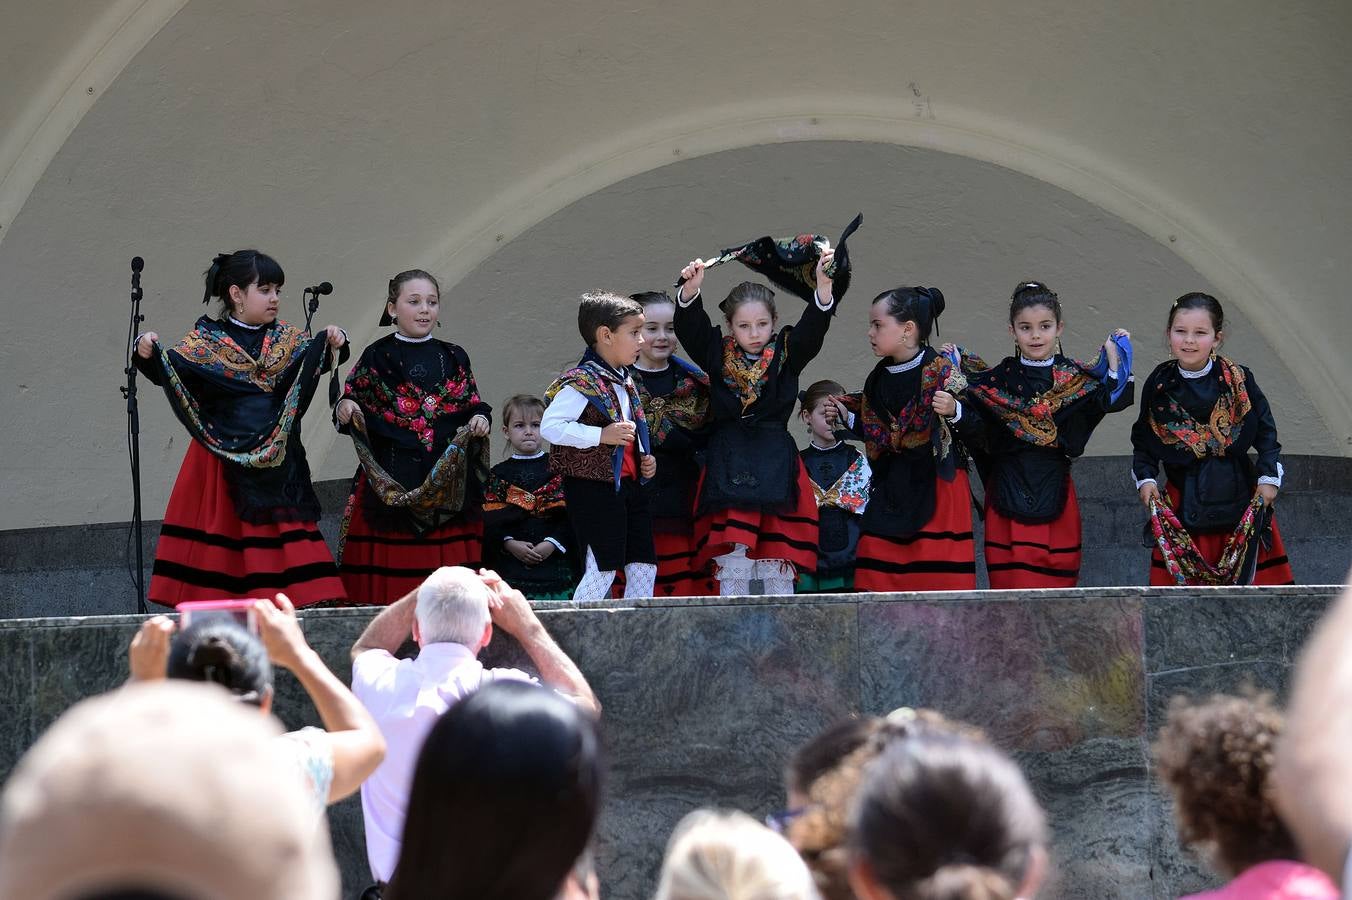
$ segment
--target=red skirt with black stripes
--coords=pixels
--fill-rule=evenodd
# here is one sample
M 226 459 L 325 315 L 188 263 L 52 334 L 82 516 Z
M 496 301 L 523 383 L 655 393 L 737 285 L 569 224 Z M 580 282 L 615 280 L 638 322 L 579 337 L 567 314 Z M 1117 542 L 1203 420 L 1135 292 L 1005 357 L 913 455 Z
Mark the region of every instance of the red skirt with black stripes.
M 995 509 L 988 493 L 986 504 L 985 533 L 985 554 L 991 589 L 1073 587 L 1077 585 L 1082 560 L 1081 521 L 1073 480 L 1068 486 L 1065 505 L 1060 515 L 1052 523 L 1026 524 L 1007 517 Z
M 364 493 L 368 490 L 365 474 L 361 473 L 349 498 L 344 517 L 344 533 L 340 541 L 338 569 L 351 605 L 389 605 L 417 587 L 434 570 L 443 566 L 464 566 L 477 570 L 482 564 L 482 518 L 462 516 L 419 536 L 407 533 L 379 531 L 373 527 L 363 512 Z
M 858 542 L 854 585 L 856 591 L 880 592 L 974 590 L 976 586 L 975 546 L 972 522 L 972 498 L 968 473 L 960 469 L 952 482 L 937 478 L 935 513 L 919 531 L 905 537 L 891 537 L 864 533 Z
M 1253 585 L 1287 585 L 1295 583 L 1294 577 L 1274 513 L 1271 523 L 1271 535 L 1270 546 L 1265 550 L 1260 547 Z M 1230 535 L 1226 533 L 1191 534 L 1194 544 L 1206 560 L 1213 565 L 1219 560 Z M 1155 548 L 1152 553 L 1148 583 L 1153 586 L 1175 586 L 1175 582 L 1165 567 L 1159 549 Z M 1181 492 L 1172 484 L 1166 484 L 1166 491 L 1173 506 L 1176 510 L 1181 502 Z
M 732 552 L 737 543 L 747 546 L 746 556 L 750 559 L 782 559 L 792 563 L 799 573 L 816 571 L 817 559 L 818 519 L 816 502 L 810 478 L 800 459 L 797 463 L 795 506 L 792 510 L 777 514 L 758 510 L 733 508 L 716 511 L 697 518 L 694 531 L 695 567 L 700 572 L 706 571 L 714 558 Z M 700 488 L 702 492 L 704 475 L 701 473 Z
M 225 477 L 224 462 L 196 441 L 191 442 L 165 512 L 148 593 L 150 601 L 172 608 L 185 601 L 271 596 L 282 591 L 299 607 L 326 601 L 344 602 L 347 598 L 325 539 L 314 522 L 251 524 L 238 519 Z

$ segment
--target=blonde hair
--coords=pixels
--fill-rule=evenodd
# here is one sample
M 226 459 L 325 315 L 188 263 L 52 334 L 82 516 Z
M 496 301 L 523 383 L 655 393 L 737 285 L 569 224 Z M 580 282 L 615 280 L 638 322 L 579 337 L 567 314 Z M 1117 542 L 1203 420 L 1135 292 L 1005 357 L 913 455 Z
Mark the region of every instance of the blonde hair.
M 676 827 L 669 842 L 654 900 L 814 900 L 817 896 L 810 873 L 792 846 L 780 836 L 744 813 L 702 809 L 688 814 Z

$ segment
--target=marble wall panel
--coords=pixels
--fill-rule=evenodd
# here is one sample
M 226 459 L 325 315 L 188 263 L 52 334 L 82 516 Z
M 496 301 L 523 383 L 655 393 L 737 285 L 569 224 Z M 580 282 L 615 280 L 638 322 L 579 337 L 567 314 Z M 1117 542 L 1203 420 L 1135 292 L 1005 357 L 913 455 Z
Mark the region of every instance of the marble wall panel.
M 582 610 L 556 606 L 540 613 L 548 628 L 590 680 L 604 707 L 602 728 L 611 764 L 597 850 L 608 899 L 649 897 L 669 830 L 685 812 L 702 805 L 725 805 L 762 815 L 782 803 L 781 768 L 792 748 L 838 717 L 854 711 L 883 713 L 899 705 L 929 705 L 982 726 L 1023 765 L 1048 813 L 1054 837 L 1054 875 L 1042 897 L 1171 897 L 1216 883 L 1197 859 L 1177 846 L 1168 805 L 1150 780 L 1148 744 L 1172 694 L 1234 690 L 1246 682 L 1284 692 L 1292 659 L 1334 594 L 1329 590 L 1289 589 L 1191 591 L 1118 589 L 1070 592 L 722 599 L 605 604 Z M 6 727 L 0 740 L 0 773 L 6 774 L 26 746 L 70 703 L 121 683 L 136 617 L 0 622 L 0 706 Z M 322 610 L 301 616 L 308 640 L 345 681 L 350 675 L 348 651 L 373 611 Z M 355 797 L 330 809 L 330 825 L 348 896 L 368 881 L 360 807 Z M 278 674 L 276 712 L 288 729 L 319 722 L 313 706 L 292 677 Z M 499 634 L 484 655 L 488 664 L 531 666 L 513 640 Z

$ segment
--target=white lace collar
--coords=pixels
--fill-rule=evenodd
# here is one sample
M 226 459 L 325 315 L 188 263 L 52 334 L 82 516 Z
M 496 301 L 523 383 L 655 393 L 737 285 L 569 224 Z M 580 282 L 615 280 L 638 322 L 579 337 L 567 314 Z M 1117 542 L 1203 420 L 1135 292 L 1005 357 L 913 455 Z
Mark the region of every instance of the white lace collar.
M 522 460 L 531 460 L 538 459 L 544 456 L 547 451 L 542 450 L 532 455 L 524 455 L 513 452 L 510 457 L 511 459 Z
M 401 341 L 409 343 L 423 343 L 432 340 L 432 333 L 420 338 L 409 337 L 400 332 L 396 331 L 394 334 L 395 338 Z
M 636 362 L 632 366 L 631 368 L 641 372 L 652 374 L 659 374 L 668 371 L 671 367 L 670 363 L 658 369 L 650 369 L 643 366 Z
M 1183 368 L 1180 363 L 1178 367 L 1180 375 L 1187 379 L 1196 379 L 1201 378 L 1209 374 L 1213 366 L 1214 358 L 1209 358 L 1204 367 L 1196 371 L 1190 371 Z
M 235 325 L 248 330 L 256 331 L 264 327 L 266 323 L 254 324 L 246 323 L 238 319 L 231 314 L 228 314 L 229 321 Z
M 1056 360 L 1054 355 L 1044 360 L 1033 360 L 1026 357 L 1021 352 L 1019 355 L 1019 362 L 1025 366 L 1042 368 L 1052 366 Z
M 920 365 L 924 359 L 924 352 L 921 348 L 913 358 L 904 363 L 885 366 L 887 372 L 894 374 L 900 374 L 914 369 Z
M 831 446 L 825 447 L 816 444 L 815 440 L 810 440 L 810 446 L 814 449 L 818 451 L 824 452 L 832 450 L 840 446 L 842 442 L 839 440 L 835 441 Z

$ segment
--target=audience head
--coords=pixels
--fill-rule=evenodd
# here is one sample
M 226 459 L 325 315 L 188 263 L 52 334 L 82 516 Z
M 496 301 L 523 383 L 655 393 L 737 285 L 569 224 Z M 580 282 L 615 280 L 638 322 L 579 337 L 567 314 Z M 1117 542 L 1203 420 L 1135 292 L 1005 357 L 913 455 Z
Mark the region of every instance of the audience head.
M 238 700 L 259 706 L 265 711 L 270 711 L 273 695 L 273 670 L 264 646 L 257 637 L 231 619 L 211 617 L 202 619 L 174 636 L 170 645 L 167 672 L 168 678 L 219 684 L 235 695 Z
M 1017 896 L 1032 896 L 1041 880 L 1045 862 L 1046 835 L 1044 817 L 1021 771 L 1009 758 L 989 744 L 954 735 L 920 734 L 889 744 L 869 766 L 850 818 L 850 876 L 856 895 L 865 900 L 1012 900 Z
M 116 897 L 170 900 L 332 900 L 340 889 L 327 831 L 294 771 L 275 754 L 276 723 L 241 705 L 215 686 L 169 681 L 137 683 L 82 702 L 68 710 L 19 762 L 0 800 L 0 897 L 34 900 L 87 900 Z
M 1206 853 L 1221 872 L 1233 876 L 1264 860 L 1300 858 L 1294 842 L 1274 805 L 1274 787 L 1270 778 L 1274 765 L 1276 748 L 1283 729 L 1283 717 L 1268 694 L 1247 698 L 1219 695 L 1197 704 L 1175 697 L 1153 749 L 1159 779 L 1173 795 L 1180 838 Z
M 984 733 L 972 726 L 948 719 L 934 710 L 905 708 L 896 709 L 888 716 L 845 720 L 832 726 L 799 750 L 790 766 L 789 783 L 801 785 L 797 796 L 791 792 L 786 834 L 810 868 L 824 900 L 853 900 L 854 894 L 850 885 L 847 840 L 849 813 L 869 765 L 888 745 L 920 735 L 960 735 L 975 741 L 985 741 Z
M 525 683 L 501 681 L 490 683 L 450 708 L 433 726 L 416 764 L 398 864 L 385 898 L 393 900 L 552 900 L 590 841 L 598 809 L 601 771 L 598 741 L 594 719 L 549 689 Z
M 669 841 L 654 900 L 815 900 L 816 894 L 810 873 L 791 845 L 780 836 L 743 813 L 698 810 L 689 814 L 678 824 Z
M 480 576 L 468 568 L 460 566 L 442 566 L 427 577 L 417 591 L 415 607 L 415 625 L 414 636 L 420 646 L 436 643 L 455 643 L 464 645 L 476 652 L 486 645 L 491 637 L 490 592 Z
M 801 746 L 791 755 L 785 769 L 785 782 L 789 805 L 792 810 L 807 805 L 810 788 L 822 776 L 836 769 L 845 758 L 869 742 L 884 721 L 881 717 L 852 715 L 834 723 Z

